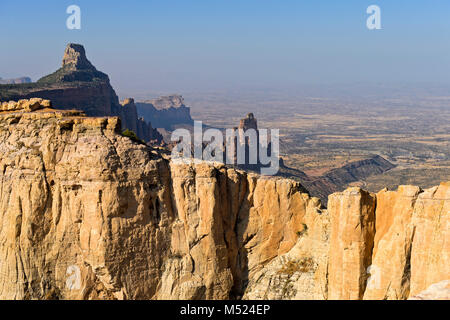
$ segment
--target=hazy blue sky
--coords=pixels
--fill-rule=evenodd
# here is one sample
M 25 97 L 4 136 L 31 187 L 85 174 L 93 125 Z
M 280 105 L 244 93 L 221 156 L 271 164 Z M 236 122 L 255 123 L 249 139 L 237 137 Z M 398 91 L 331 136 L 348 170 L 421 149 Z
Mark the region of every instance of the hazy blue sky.
M 366 82 L 429 82 L 450 83 L 450 0 L 398 0 L 392 1 L 338 0 L 157 0 L 153 1 L 131 0 L 121 1 L 85 0 L 24 1 L 16 0 L 0 0 L 0 78 L 30 76 L 34 80 L 57 69 L 60 65 L 64 46 L 70 42 L 83 44 L 92 63 L 100 70 L 110 75 L 113 85 L 120 91 L 170 90 L 177 92 L 186 88 L 252 86 L 280 86 L 307 83 Z M 366 8 L 372 4 L 380 5 L 382 12 L 382 30 L 369 31 L 366 27 Z M 80 5 L 82 12 L 82 29 L 78 31 L 66 29 L 66 8 L 72 4 Z

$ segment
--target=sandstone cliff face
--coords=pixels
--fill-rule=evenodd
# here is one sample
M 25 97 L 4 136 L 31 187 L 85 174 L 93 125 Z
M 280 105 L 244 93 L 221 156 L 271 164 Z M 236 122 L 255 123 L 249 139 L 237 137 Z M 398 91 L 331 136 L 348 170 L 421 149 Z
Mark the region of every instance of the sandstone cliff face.
M 324 204 L 326 205 L 328 201 L 328 196 L 336 192 L 341 191 L 354 182 L 362 181 L 371 176 L 383 173 L 388 171 L 395 167 L 394 165 L 379 155 L 375 155 L 367 159 L 351 162 L 339 168 L 333 169 L 320 176 L 310 176 L 300 170 L 288 167 L 281 163 L 280 175 L 298 180 L 315 196 L 319 197 Z
M 30 83 L 32 82 L 31 78 L 27 77 L 23 77 L 11 79 L 2 79 L 0 76 L 0 84 L 17 84 Z
M 89 70 L 96 69 L 87 58 L 86 55 L 85 50 L 83 46 L 78 44 L 69 44 L 66 48 L 63 58 L 62 63 L 62 68 L 67 68 L 73 71 L 88 69 Z
M 322 208 L 318 199 L 310 197 L 298 183 L 284 179 L 264 178 L 218 164 L 200 163 L 187 165 L 173 163 L 157 150 L 122 136 L 119 118 L 87 118 L 79 111 L 51 110 L 46 101 L 21 102 L 21 106 L 33 105 L 33 111 L 25 107 L 0 111 L 0 299 L 225 299 L 242 297 L 246 299 L 404 299 L 417 294 L 438 282 L 449 279 L 449 224 L 450 182 L 425 191 L 412 187 L 403 187 L 394 192 L 383 191 L 376 195 L 355 188 L 331 196 L 328 210 Z M 375 277 L 381 269 L 381 279 Z
M 450 219 L 450 181 L 435 187 L 425 190 L 417 199 L 413 214 L 412 225 L 415 231 L 411 255 L 411 295 L 416 295 L 427 288 L 431 285 L 440 281 L 450 279 Z

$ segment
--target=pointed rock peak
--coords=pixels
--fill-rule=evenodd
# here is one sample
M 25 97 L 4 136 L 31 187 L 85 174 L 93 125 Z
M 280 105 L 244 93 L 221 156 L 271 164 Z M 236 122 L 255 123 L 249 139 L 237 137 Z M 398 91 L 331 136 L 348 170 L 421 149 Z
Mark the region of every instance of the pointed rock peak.
M 79 44 L 70 43 L 66 47 L 62 63 L 62 67 L 69 67 L 77 70 L 88 69 L 96 69 L 89 61 L 86 56 L 85 50 L 83 46 Z

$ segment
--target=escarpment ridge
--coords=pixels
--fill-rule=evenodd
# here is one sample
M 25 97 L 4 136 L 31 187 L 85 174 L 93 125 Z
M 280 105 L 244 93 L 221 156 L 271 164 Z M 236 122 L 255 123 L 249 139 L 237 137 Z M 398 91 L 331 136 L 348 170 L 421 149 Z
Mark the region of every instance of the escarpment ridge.
M 175 164 L 161 151 L 123 136 L 119 117 L 87 117 L 83 111 L 54 109 L 49 101 L 40 99 L 2 103 L 0 115 L 0 295 L 2 299 L 344 299 L 402 299 L 427 296 L 420 293 L 435 284 L 449 279 L 450 181 L 426 190 L 411 186 L 400 186 L 397 191 L 382 190 L 377 195 L 355 188 L 331 195 L 326 210 L 317 198 L 310 197 L 299 183 L 287 179 L 263 177 L 217 164 L 201 162 L 194 164 Z

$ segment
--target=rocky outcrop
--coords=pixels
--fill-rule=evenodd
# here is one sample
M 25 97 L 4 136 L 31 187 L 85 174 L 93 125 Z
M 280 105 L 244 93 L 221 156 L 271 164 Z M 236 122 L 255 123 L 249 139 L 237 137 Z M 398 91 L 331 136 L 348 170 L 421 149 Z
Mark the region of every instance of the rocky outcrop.
M 238 299 L 405 299 L 416 295 L 436 283 L 449 279 L 449 226 L 450 182 L 424 191 L 414 187 L 402 187 L 393 192 L 384 190 L 375 195 L 356 188 L 330 196 L 328 209 L 323 208 L 318 198 L 311 198 L 296 181 L 263 177 L 214 163 L 176 164 L 159 150 L 122 136 L 119 117 L 86 117 L 81 111 L 59 110 L 48 107 L 48 102 L 42 100 L 37 103 L 21 101 L 21 105 L 33 105 L 33 110 L 16 107 L 0 113 L 0 286 L 0 299 Z M 380 269 L 383 277 L 377 278 Z
M 415 204 L 418 196 L 421 192 L 420 188 L 411 186 L 400 186 L 397 191 L 382 190 L 377 195 L 376 224 L 376 234 L 374 238 L 373 258 L 372 262 L 373 266 L 371 272 L 373 278 L 364 295 L 364 299 L 405 299 L 409 296 L 410 282 L 410 265 L 412 245 L 414 233 L 414 229 L 411 222 Z
M 450 279 L 450 271 L 447 266 L 450 255 L 450 250 L 447 243 L 450 217 L 450 183 L 442 183 L 441 185 L 424 191 L 415 186 L 400 186 L 397 191 L 382 190 L 377 194 L 372 194 L 357 188 L 351 188 L 341 193 L 330 195 L 328 210 L 320 210 L 321 214 L 314 216 L 316 223 L 307 222 L 307 237 L 301 237 L 296 245 L 289 252 L 274 259 L 250 280 L 244 297 L 251 299 L 363 299 L 375 300 L 392 299 L 448 299 L 448 285 L 446 280 Z
M 16 299 L 35 298 L 53 298 L 82 299 L 88 298 L 223 299 L 242 294 L 249 276 L 264 264 L 290 250 L 296 243 L 309 197 L 297 192 L 299 185 L 293 181 L 265 179 L 219 165 L 172 165 L 149 147 L 133 142 L 119 134 L 118 118 L 87 118 L 78 112 L 42 109 L 34 112 L 8 112 L 0 117 L 1 182 L 0 253 L 1 260 L 0 273 L 3 277 L 0 287 L 0 297 Z
M 287 167 L 282 164 L 281 166 L 280 175 L 298 180 L 307 187 L 311 194 L 320 198 L 324 204 L 327 204 L 328 196 L 333 193 L 341 191 L 354 182 L 361 181 L 371 176 L 383 173 L 392 169 L 396 166 L 379 155 L 375 155 L 367 159 L 355 161 L 348 163 L 342 167 L 333 169 L 318 177 L 309 176 L 305 173 L 297 169 Z
M 333 300 L 340 299 L 351 300 L 362 299 L 365 290 L 368 278 L 368 269 L 371 265 L 373 244 L 375 233 L 375 212 L 376 200 L 375 196 L 358 188 L 350 188 L 344 192 L 334 194 L 329 197 L 328 209 L 330 213 L 330 220 L 331 228 L 330 235 L 328 279 L 328 298 Z
M 85 49 L 82 45 L 69 43 L 66 47 L 63 57 L 61 68 L 55 72 L 40 79 L 36 82 L 39 84 L 70 83 L 75 82 L 89 82 L 95 85 L 95 82 L 103 82 L 109 85 L 109 76 L 97 70 L 86 57 Z
M 193 121 L 190 114 L 190 107 L 185 106 L 183 97 L 179 95 L 168 95 L 170 96 L 165 96 L 154 99 L 136 103 L 138 114 L 147 121 L 152 123 L 155 128 L 163 128 L 167 130 L 173 130 L 178 125 L 193 125 Z
M 134 131 L 140 138 L 146 141 L 155 140 L 160 143 L 162 138 L 150 124 L 138 118 L 134 102 L 132 107 L 125 103 L 125 105 L 121 105 L 117 96 L 110 83 L 108 75 L 97 70 L 87 58 L 84 47 L 77 44 L 68 44 L 65 50 L 61 68 L 55 72 L 40 79 L 35 83 L 16 85 L 8 85 L 0 86 L 0 100 L 6 101 L 36 98 L 41 98 L 51 100 L 58 108 L 66 110 L 76 109 L 81 110 L 89 116 L 117 116 L 121 118 L 123 128 Z

